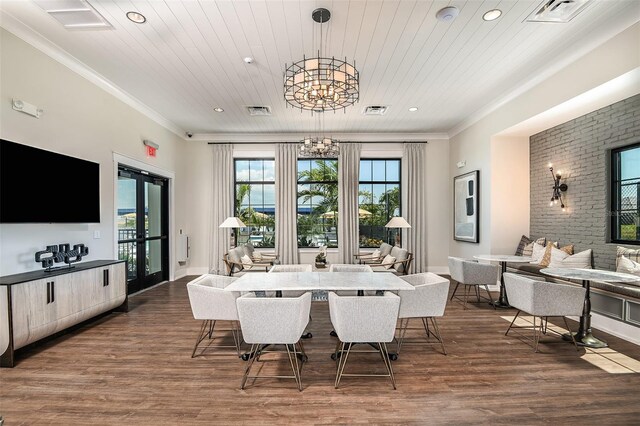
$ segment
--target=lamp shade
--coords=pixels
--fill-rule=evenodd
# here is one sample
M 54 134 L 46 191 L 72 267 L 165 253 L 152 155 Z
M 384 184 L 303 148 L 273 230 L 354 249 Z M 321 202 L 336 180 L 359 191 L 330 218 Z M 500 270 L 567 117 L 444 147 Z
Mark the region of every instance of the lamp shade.
M 387 228 L 411 228 L 411 225 L 402 217 L 394 217 L 384 226 Z
M 223 223 L 218 226 L 221 228 L 243 228 L 247 226 L 239 219 L 240 218 L 235 217 L 228 217 Z

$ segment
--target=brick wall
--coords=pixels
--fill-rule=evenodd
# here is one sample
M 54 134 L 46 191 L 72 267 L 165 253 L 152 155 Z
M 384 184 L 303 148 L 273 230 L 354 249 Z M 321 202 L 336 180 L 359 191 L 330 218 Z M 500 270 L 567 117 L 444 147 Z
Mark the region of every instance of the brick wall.
M 606 242 L 610 239 L 609 226 L 610 149 L 640 141 L 640 95 L 636 95 L 532 136 L 530 140 L 530 232 L 532 236 L 550 238 L 562 245 L 574 243 L 576 252 L 593 248 L 594 267 L 604 269 L 615 269 L 616 244 Z M 568 190 L 562 194 L 567 209 L 563 214 L 559 204 L 549 207 L 553 181 L 547 165 L 553 163 L 554 171 L 562 171 L 563 180 L 568 186 Z

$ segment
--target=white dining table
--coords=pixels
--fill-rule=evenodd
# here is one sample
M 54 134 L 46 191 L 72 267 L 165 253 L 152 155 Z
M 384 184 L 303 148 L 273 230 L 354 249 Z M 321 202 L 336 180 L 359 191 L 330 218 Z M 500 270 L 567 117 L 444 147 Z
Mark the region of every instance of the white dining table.
M 247 292 L 266 291 L 285 291 L 289 290 L 298 291 L 331 291 L 352 290 L 365 291 L 370 290 L 387 291 L 414 290 L 414 286 L 392 273 L 374 272 L 285 272 L 277 273 L 251 272 L 244 275 L 225 287 L 225 291 Z
M 505 287 L 503 274 L 507 271 L 507 263 L 530 263 L 533 259 L 530 257 L 511 255 L 483 254 L 474 256 L 474 259 L 495 262 L 499 262 L 501 266 L 500 291 L 498 300 L 494 301 L 493 306 L 501 308 L 509 308 L 511 307 L 508 302 L 508 298 Z

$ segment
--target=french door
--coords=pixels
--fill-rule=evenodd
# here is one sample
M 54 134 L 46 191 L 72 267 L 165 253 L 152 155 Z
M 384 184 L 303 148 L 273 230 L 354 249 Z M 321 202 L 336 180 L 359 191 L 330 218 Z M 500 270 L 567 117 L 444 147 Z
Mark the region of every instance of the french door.
M 118 239 L 118 259 L 127 261 L 128 294 L 134 293 L 168 279 L 169 259 L 168 179 L 153 175 L 147 172 L 128 168 L 120 166 L 118 170 L 118 199 L 117 217 Z

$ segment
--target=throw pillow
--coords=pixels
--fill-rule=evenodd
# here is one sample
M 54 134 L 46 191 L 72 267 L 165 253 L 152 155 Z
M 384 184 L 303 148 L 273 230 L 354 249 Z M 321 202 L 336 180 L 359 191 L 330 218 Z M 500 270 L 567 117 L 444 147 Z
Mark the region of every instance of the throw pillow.
M 262 253 L 255 251 L 253 255 L 253 260 L 260 262 L 262 259 L 263 258 Z
M 523 234 L 515 252 L 516 257 L 517 256 L 521 256 L 523 255 L 523 251 L 526 245 L 532 242 L 532 240 L 528 237 L 524 235 Z
M 556 249 L 555 255 L 555 259 L 553 253 L 549 268 L 573 268 L 592 269 L 592 264 L 591 260 L 592 256 L 592 250 L 590 249 L 571 255 L 565 257 L 561 259 L 559 258 L 563 256 L 556 253 L 562 251 Z
M 546 244 L 546 238 L 540 238 L 527 244 L 523 249 L 522 257 L 523 256 L 528 257 L 532 257 L 533 253 L 533 248 L 535 244 L 538 244 L 544 247 Z
M 546 247 L 535 242 L 533 246 L 533 249 L 531 257 L 532 259 L 531 264 L 539 264 L 543 257 L 546 249 Z
M 545 267 L 549 266 L 551 259 L 552 250 L 557 248 L 558 244 L 556 241 L 554 244 L 548 243 L 545 249 L 545 252 L 539 264 Z M 573 245 L 569 245 L 558 249 L 570 255 L 574 254 L 573 253 Z
M 556 265 L 558 265 L 566 258 L 570 256 L 568 253 L 560 249 L 553 247 L 551 250 L 551 255 L 550 260 L 549 267 L 561 267 Z
M 253 262 L 249 256 L 247 255 L 245 255 L 241 257 L 241 263 L 249 265 L 253 264 Z
M 617 250 L 616 267 L 618 267 L 620 260 L 622 256 L 626 257 L 629 260 L 640 263 L 640 249 L 631 249 L 619 246 L 618 245 Z
M 393 263 L 395 262 L 396 258 L 390 255 L 386 255 L 382 263 L 385 268 L 385 269 L 389 269 L 393 267 Z
M 616 271 L 619 272 L 631 274 L 640 276 L 640 263 L 632 260 L 622 255 L 619 259 Z
M 377 258 L 381 257 L 381 251 L 378 249 L 376 249 L 371 255 L 371 257 Z

